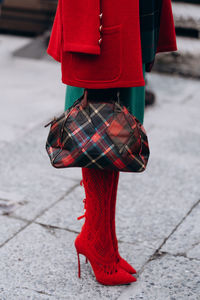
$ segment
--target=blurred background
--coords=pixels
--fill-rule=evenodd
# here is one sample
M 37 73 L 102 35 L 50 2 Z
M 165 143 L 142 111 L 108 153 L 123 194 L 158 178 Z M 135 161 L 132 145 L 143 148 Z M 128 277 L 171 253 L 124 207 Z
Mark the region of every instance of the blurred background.
M 200 144 L 200 0 L 171 1 L 176 29 L 178 52 L 158 53 L 152 71 L 146 74 L 146 90 L 144 126 L 147 132 L 151 152 L 147 170 L 142 174 L 120 172 L 116 218 L 116 227 L 120 252 L 138 271 L 138 282 L 126 288 L 118 286 L 112 288 L 99 285 L 91 274 L 90 264 L 82 264 L 83 274 L 81 279 L 77 277 L 77 259 L 73 242 L 83 223 L 75 218 L 83 214 L 84 190 L 80 185 L 81 175 L 81 168 L 56 169 L 52 167 L 44 146 L 50 127 L 43 128 L 50 119 L 62 113 L 64 108 L 66 85 L 61 82 L 60 64 L 52 59 L 46 52 L 58 0 L 0 0 L 0 182 L 0 299 L 12 300 L 41 299 L 112 299 L 127 300 L 131 299 L 182 300 L 199 300 L 200 290 L 200 194 L 199 190 L 200 164 L 199 154 Z
M 29 35 L 36 36 L 39 34 L 41 34 L 50 27 L 53 21 L 53 17 L 56 9 L 57 4 L 57 0 L 1 0 L 2 7 L 1 16 L 1 20 L 0 24 L 1 32 L 17 33 L 23 35 Z

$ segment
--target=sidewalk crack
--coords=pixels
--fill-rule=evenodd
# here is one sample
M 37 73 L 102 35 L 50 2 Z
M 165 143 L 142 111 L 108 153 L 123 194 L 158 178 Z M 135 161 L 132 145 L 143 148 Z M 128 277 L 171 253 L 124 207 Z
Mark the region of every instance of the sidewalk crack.
M 191 258 L 187 257 L 186 253 L 183 253 L 173 254 L 163 251 L 160 250 L 166 242 L 171 236 L 178 228 L 184 221 L 187 217 L 193 210 L 195 208 L 200 204 L 200 198 L 196 203 L 195 202 L 186 214 L 179 222 L 174 228 L 169 235 L 165 238 L 161 244 L 154 252 L 149 258 L 143 265 L 139 271 L 138 273 L 141 274 L 144 270 L 145 267 L 150 261 L 161 258 L 163 256 L 169 254 L 167 255 L 178 256 L 182 256 L 190 260 L 195 260 L 199 261 L 199 259 L 193 258 Z
M 77 183 L 68 190 L 61 196 L 58 199 L 58 200 L 53 203 L 49 206 L 43 210 L 31 220 L 28 220 L 26 225 L 21 228 L 14 234 L 0 245 L 0 249 L 1 248 L 11 240 L 22 231 L 27 227 L 33 223 L 36 223 L 35 220 L 51 208 L 59 202 L 65 198 L 63 197 L 65 197 L 72 192 L 75 188 L 79 186 L 79 183 Z M 12 217 L 10 216 L 9 216 L 7 217 Z

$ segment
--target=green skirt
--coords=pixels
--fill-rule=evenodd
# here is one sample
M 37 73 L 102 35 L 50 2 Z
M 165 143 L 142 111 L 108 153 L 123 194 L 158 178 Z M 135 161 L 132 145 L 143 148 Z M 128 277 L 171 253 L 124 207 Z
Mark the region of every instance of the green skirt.
M 121 87 L 120 90 L 120 95 L 121 103 L 125 105 L 129 111 L 130 112 L 143 124 L 144 118 L 145 98 L 145 86 L 140 86 L 142 87 Z M 84 89 L 85 88 L 82 88 L 68 85 L 66 86 L 65 105 L 64 110 L 66 110 L 71 106 L 73 105 L 74 101 L 81 97 L 83 95 Z M 143 64 L 143 75 L 145 79 L 145 64 Z

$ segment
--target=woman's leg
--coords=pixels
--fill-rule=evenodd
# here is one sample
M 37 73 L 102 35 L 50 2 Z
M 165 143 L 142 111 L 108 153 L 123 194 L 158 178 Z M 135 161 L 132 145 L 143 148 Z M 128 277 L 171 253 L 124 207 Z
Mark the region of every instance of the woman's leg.
M 82 168 L 82 175 L 85 192 L 85 207 L 86 211 L 84 215 L 85 219 L 85 222 L 82 227 L 81 232 L 76 238 L 74 243 L 77 251 L 78 258 L 79 260 L 79 253 L 85 255 L 90 262 L 97 280 L 101 283 L 107 285 L 114 285 L 131 283 L 137 279 L 127 272 L 117 264 L 115 252 L 113 246 L 110 228 L 110 198 L 112 190 L 112 184 L 113 170 L 103 170 L 86 168 Z M 80 260 L 79 262 L 79 278 L 80 276 Z
M 65 103 L 64 110 L 66 111 L 68 108 L 72 106 L 75 101 L 82 96 L 84 92 L 84 88 L 77 87 L 68 85 L 66 87 L 65 99 Z
M 110 228 L 113 245 L 116 254 L 117 252 L 116 261 L 120 267 L 130 273 L 136 273 L 135 269 L 124 260 L 119 254 L 118 249 L 118 245 L 115 228 L 115 210 L 117 193 L 117 189 L 119 177 L 119 172 L 113 170 L 112 180 L 111 178 L 112 193 L 110 199 Z M 143 123 L 145 100 L 145 92 L 144 87 L 131 87 L 129 88 L 120 88 L 121 94 L 121 99 L 123 104 L 129 108 L 129 111 L 133 114 L 139 119 L 141 123 Z M 66 94 L 65 109 L 69 108 L 74 102 L 78 98 L 83 94 L 84 89 L 82 88 L 68 86 L 67 89 Z M 110 95 L 114 89 L 102 89 L 100 90 L 90 89 L 90 95 L 94 95 L 94 99 L 96 91 L 98 96 L 98 97 L 102 95 L 107 91 Z M 92 170 L 86 168 L 82 168 L 82 173 L 85 178 L 89 177 Z M 102 173 L 106 176 L 106 171 Z M 95 205 L 95 201 L 93 201 L 93 205 Z M 145 71 L 144 66 L 143 67 L 143 71 Z M 95 173 L 96 173 L 94 169 L 93 171 Z M 108 233 L 107 237 L 110 235 Z

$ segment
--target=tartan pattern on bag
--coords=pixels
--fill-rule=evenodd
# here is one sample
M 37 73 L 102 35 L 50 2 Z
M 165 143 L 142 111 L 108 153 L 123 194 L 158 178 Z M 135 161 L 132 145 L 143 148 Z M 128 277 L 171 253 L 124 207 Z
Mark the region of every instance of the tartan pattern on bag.
M 83 95 L 67 110 L 58 118 L 53 120 L 51 126 L 49 134 L 46 143 L 46 149 L 52 165 L 56 168 L 75 167 L 84 167 L 102 169 L 115 169 L 119 171 L 130 172 L 141 172 L 145 170 L 148 160 L 150 154 L 147 136 L 143 125 L 123 106 L 116 102 L 94 102 L 88 101 L 85 107 L 81 106 Z M 49 122 L 45 127 L 50 124 Z

